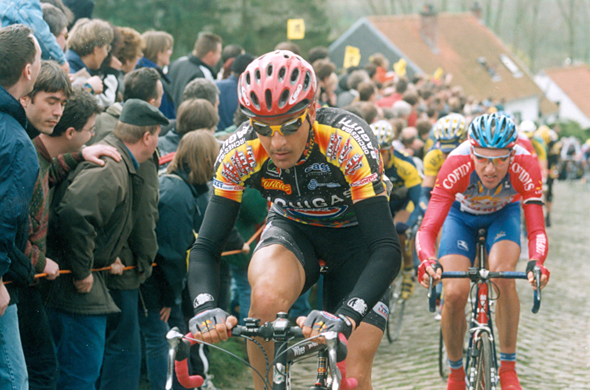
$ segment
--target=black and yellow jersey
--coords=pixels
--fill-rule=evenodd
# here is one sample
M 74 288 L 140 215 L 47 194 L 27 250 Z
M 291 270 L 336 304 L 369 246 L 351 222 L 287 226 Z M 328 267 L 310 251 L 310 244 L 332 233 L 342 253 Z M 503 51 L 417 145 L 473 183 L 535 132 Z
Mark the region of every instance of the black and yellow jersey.
M 544 140 L 540 137 L 535 135 L 530 140 L 532 144 L 536 154 L 539 161 L 546 161 L 548 158 L 548 153 L 546 144 Z
M 410 188 L 421 184 L 422 180 L 418 171 L 411 157 L 405 153 L 394 149 L 390 157 L 388 165 L 384 167 L 384 173 L 391 181 L 394 191 L 396 188 L 403 187 Z
M 424 172 L 425 176 L 432 176 L 436 177 L 442 166 L 445 160 L 445 157 L 442 151 L 438 148 L 434 147 L 425 155 L 424 160 Z
M 279 169 L 274 165 L 250 124 L 246 122 L 231 136 L 226 140 L 222 147 L 216 163 L 213 183 L 216 195 L 240 202 L 243 190 L 247 187 L 255 188 L 272 203 L 272 210 L 285 217 L 298 222 L 320 226 L 341 227 L 358 224 L 351 204 L 356 200 L 361 200 L 385 192 L 385 187 L 382 178 L 382 168 L 377 142 L 369 126 L 357 116 L 342 110 L 330 108 L 320 108 L 300 161 L 294 167 L 287 169 Z

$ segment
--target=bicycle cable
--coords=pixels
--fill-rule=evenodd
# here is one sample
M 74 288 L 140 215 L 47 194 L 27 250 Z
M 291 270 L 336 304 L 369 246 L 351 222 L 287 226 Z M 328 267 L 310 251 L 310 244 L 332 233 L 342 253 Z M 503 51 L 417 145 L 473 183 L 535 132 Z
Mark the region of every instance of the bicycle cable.
M 270 385 L 268 382 L 268 375 L 270 371 L 270 367 L 267 353 L 263 347 L 258 341 L 251 337 L 242 335 L 241 337 L 252 342 L 257 345 L 262 352 L 265 359 L 265 369 L 266 375 L 264 379 L 263 378 L 264 386 L 264 390 L 269 389 Z M 260 377 L 261 375 L 257 372 Z
M 269 385 L 268 380 L 263 377 L 262 374 L 247 361 L 241 358 L 235 354 L 218 346 L 203 341 L 197 340 L 193 338 L 188 337 L 184 337 L 185 339 L 197 342 L 197 343 L 205 345 L 221 351 L 233 357 L 242 362 L 252 369 L 263 381 L 265 385 L 265 389 L 269 387 L 266 387 Z M 258 344 L 261 349 L 263 349 L 259 343 L 252 339 L 256 344 Z M 249 337 L 241 336 L 247 339 L 251 339 Z
M 305 339 L 292 345 L 287 348 L 282 352 L 278 353 L 274 360 L 271 362 L 271 366 L 273 366 L 278 358 L 282 355 L 286 353 L 290 350 L 300 346 L 313 340 L 320 337 L 324 337 L 320 334 L 306 339 Z

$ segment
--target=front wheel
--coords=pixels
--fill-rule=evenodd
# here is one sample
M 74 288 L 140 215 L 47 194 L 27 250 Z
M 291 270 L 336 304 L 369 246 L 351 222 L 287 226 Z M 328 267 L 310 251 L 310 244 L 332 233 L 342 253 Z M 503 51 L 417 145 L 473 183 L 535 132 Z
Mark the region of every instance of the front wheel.
M 478 357 L 473 359 L 473 363 L 476 368 L 475 382 L 473 383 L 475 390 L 491 390 L 493 385 L 492 380 L 492 367 L 493 363 L 491 339 L 489 334 L 485 332 L 482 332 L 478 341 L 477 342 Z
M 401 299 L 402 281 L 401 275 L 394 280 L 390 290 L 389 305 L 389 312 L 387 322 L 386 335 L 389 343 L 393 343 L 398 338 L 400 333 L 405 305 L 405 300 Z

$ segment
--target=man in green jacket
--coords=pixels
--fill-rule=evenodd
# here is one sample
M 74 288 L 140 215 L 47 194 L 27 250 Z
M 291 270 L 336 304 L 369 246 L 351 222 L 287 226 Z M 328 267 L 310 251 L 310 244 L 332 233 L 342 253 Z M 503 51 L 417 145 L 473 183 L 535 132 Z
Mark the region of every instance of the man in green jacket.
M 140 164 L 151 158 L 156 148 L 161 125 L 168 124 L 168 120 L 156 108 L 141 100 L 131 98 L 126 103 L 113 133 L 101 141 L 116 148 L 122 156 L 122 163 L 106 157 L 104 167 L 82 163 L 56 191 L 50 218 L 48 236 L 48 255 L 59 263 L 61 269 L 69 269 L 73 273 L 64 275 L 56 280 L 48 296 L 48 311 L 55 341 L 60 369 L 58 389 L 94 390 L 104 355 L 107 315 L 119 311 L 108 291 L 103 273 L 91 270 L 114 265 L 119 268 L 121 251 L 133 230 L 134 220 L 144 183 L 137 173 Z

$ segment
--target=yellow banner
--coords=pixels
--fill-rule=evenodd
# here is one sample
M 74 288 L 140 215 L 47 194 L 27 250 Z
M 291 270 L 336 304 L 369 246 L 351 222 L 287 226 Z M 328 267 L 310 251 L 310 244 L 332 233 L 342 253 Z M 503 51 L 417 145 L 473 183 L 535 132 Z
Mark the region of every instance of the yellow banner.
M 304 39 L 305 35 L 305 26 L 304 19 L 288 19 L 287 26 L 287 38 L 290 40 L 299 40 Z
M 346 69 L 352 66 L 358 66 L 360 62 L 361 56 L 359 48 L 358 48 L 351 46 L 346 46 L 345 50 L 343 67 Z
M 434 80 L 438 80 L 437 81 L 441 80 L 444 71 L 443 70 L 440 66 L 434 73 L 433 76 Z
M 393 65 L 393 68 L 398 77 L 402 77 L 406 75 L 406 71 L 407 63 L 405 59 L 403 58 L 400 59 L 400 60 Z

